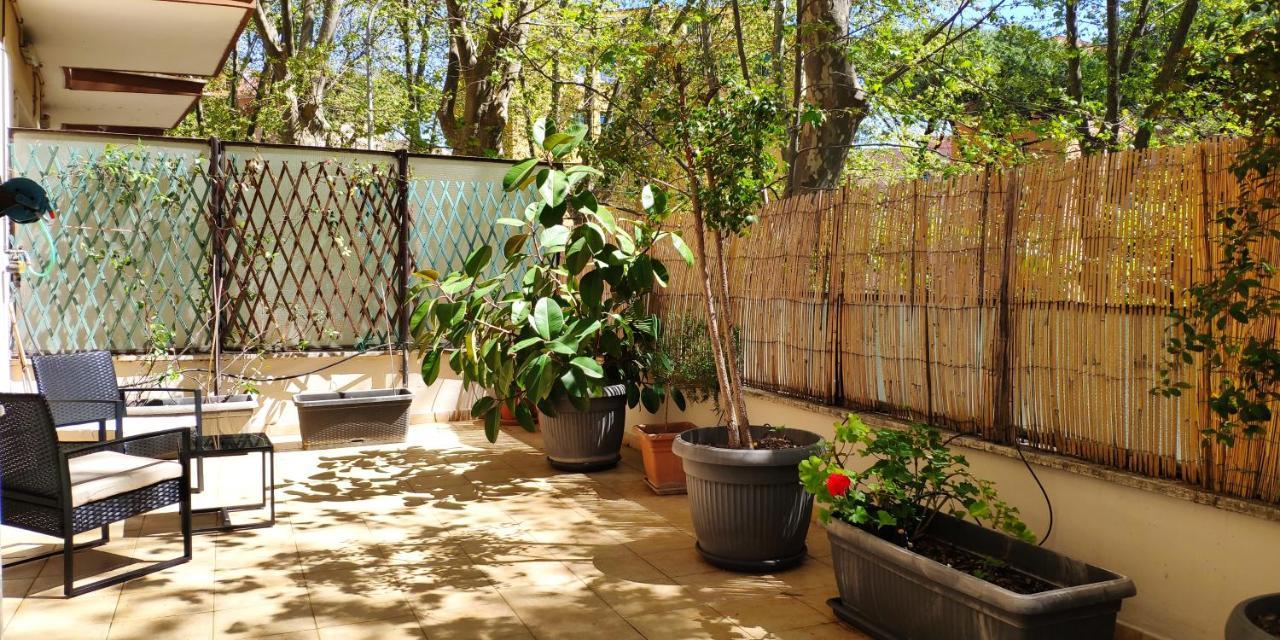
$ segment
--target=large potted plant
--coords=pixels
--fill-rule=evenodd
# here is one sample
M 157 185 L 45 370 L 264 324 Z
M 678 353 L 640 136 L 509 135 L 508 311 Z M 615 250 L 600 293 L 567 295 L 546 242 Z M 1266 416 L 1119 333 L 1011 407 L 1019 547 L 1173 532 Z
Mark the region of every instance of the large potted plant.
M 646 483 L 653 492 L 662 496 L 686 493 L 686 477 L 680 460 L 672 450 L 674 441 L 681 433 L 697 427 L 693 423 L 682 421 L 672 422 L 669 415 L 672 403 L 680 410 L 686 409 L 686 402 L 705 402 L 715 400 L 718 393 L 715 364 L 707 334 L 706 323 L 692 316 L 685 315 L 665 325 L 652 368 L 654 383 L 668 392 L 670 402 L 663 402 L 664 420 L 640 423 L 633 427 L 634 436 L 632 441 L 641 453 Z M 655 407 L 645 406 L 652 414 Z
M 696 107 L 688 105 L 688 82 L 678 64 L 673 71 L 677 108 L 662 111 L 670 120 L 663 123 L 664 144 L 684 172 L 684 194 L 689 204 L 708 331 L 725 420 L 724 424 L 682 432 L 673 445 L 673 452 L 682 459 L 698 551 L 711 564 L 729 570 L 756 572 L 784 569 L 801 563 L 806 555 L 805 539 L 810 522 L 813 498 L 796 481 L 797 464 L 819 450 L 821 439 L 817 434 L 795 429 L 776 429 L 751 424 L 747 414 L 740 371 L 734 349 L 727 244 L 731 237 L 746 235 L 769 187 L 780 177 L 771 151 L 781 139 L 783 112 L 775 98 L 743 88 L 718 89 Z
M 973 476 L 964 457 L 950 452 L 937 430 L 923 425 L 872 430 L 853 414 L 836 427 L 834 443 L 823 455 L 811 457 L 801 465 L 800 479 L 821 504 L 819 516 L 827 525 L 840 597 L 828 601 L 839 617 L 879 638 L 969 638 L 1043 640 L 1112 638 L 1121 600 L 1137 593 L 1130 579 L 1040 547 L 1014 508 L 1000 500 L 992 483 Z M 855 461 L 866 470 L 851 468 Z
M 486 391 L 471 407 L 472 417 L 482 421 L 490 442 L 498 436 L 501 408 L 505 406 L 523 428 L 533 431 L 537 413 L 550 463 L 557 469 L 583 471 L 606 469 L 617 464 L 624 433 L 626 407 L 643 401 L 655 407 L 664 390 L 650 383 L 649 369 L 658 338 L 658 319 L 644 312 L 643 297 L 667 279 L 666 267 L 650 254 L 657 242 L 670 241 L 683 248 L 681 239 L 660 228 L 666 213 L 666 198 L 659 190 L 644 188 L 640 215 L 627 217 L 601 204 L 587 184 L 601 172 L 586 165 L 563 166 L 562 162 L 582 142 L 587 128 L 579 124 L 559 133 L 540 123 L 533 136 L 543 153 L 516 165 L 505 175 L 503 187 L 508 193 L 536 186 L 536 200 L 525 208 L 523 219 L 503 218 L 496 222 L 513 230 L 502 246 L 483 245 L 472 248 L 461 270 L 442 275 L 431 269 L 418 270 L 414 292 L 418 299 L 410 320 L 411 332 L 422 357 L 422 376 L 427 385 L 434 382 L 445 359 L 466 385 L 477 385 Z

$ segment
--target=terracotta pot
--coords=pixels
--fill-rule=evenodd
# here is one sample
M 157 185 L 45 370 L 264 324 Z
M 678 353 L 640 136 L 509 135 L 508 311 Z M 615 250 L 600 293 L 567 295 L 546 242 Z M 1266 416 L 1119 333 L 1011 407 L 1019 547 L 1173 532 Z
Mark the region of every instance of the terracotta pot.
M 658 424 L 641 424 L 633 427 L 637 435 L 636 443 L 641 452 L 645 470 L 645 481 L 651 490 L 660 495 L 686 494 L 686 479 L 681 460 L 672 451 L 672 443 L 681 433 L 695 427 L 694 423 L 684 422 Z
M 505 404 L 500 404 L 500 423 L 504 426 L 519 426 L 519 422 L 513 413 L 509 410 Z M 537 413 L 535 412 L 534 417 L 535 431 L 539 421 Z

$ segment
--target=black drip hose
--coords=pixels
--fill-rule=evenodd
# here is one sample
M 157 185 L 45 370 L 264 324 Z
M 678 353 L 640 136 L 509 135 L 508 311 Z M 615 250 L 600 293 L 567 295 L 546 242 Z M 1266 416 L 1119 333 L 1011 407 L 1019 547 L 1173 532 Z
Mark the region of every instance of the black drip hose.
M 1023 463 L 1039 489 L 1044 499 L 1048 514 L 1048 523 L 1045 533 L 1036 545 L 1043 546 L 1049 539 L 1054 526 L 1054 511 L 1052 503 L 1047 491 L 1035 470 L 1033 466 L 1025 456 L 1020 439 L 1014 439 L 1014 447 Z M 956 439 L 970 434 L 957 432 L 944 441 L 943 446 L 948 446 Z

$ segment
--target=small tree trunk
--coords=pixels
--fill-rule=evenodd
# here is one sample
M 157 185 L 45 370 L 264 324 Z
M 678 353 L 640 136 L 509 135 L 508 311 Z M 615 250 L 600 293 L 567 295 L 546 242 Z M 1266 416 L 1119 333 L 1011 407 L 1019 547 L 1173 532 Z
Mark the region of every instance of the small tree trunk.
M 715 237 L 721 300 L 725 316 L 721 323 L 721 333 L 719 337 L 725 354 L 724 358 L 730 390 L 727 400 L 734 403 L 739 423 L 730 427 L 739 430 L 738 437 L 744 448 L 755 448 L 750 432 L 750 424 L 746 409 L 742 388 L 742 384 L 733 337 L 733 316 L 728 284 L 729 274 L 723 233 L 716 232 Z

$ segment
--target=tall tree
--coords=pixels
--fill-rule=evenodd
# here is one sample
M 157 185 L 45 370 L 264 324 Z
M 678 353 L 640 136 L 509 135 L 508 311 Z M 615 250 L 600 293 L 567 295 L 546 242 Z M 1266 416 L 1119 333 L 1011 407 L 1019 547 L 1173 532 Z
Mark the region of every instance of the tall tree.
M 437 111 L 437 120 L 448 144 L 457 153 L 465 155 L 490 156 L 500 154 L 502 137 L 507 127 L 509 103 L 521 70 L 521 58 L 518 54 L 528 33 L 533 7 L 532 0 L 505 0 L 473 6 L 464 6 L 460 0 L 446 0 L 446 24 L 449 46 L 441 103 Z
M 821 111 L 821 119 L 808 118 L 791 134 L 796 137 L 787 194 L 833 188 L 837 185 L 850 149 L 870 111 L 875 96 L 862 88 L 858 70 L 851 55 L 850 0 L 802 0 L 800 4 L 798 41 L 804 75 L 804 101 Z M 880 29 L 868 29 L 871 39 L 894 38 L 900 41 L 880 49 L 903 50 L 904 55 L 890 56 L 898 59 L 880 65 L 871 85 L 881 92 L 899 81 L 917 66 L 929 61 L 985 23 L 1003 4 L 1004 0 L 997 0 L 968 24 L 963 24 L 963 18 L 977 0 L 960 0 L 950 14 L 925 29 L 912 31 Z M 903 2 L 903 11 L 916 11 L 918 19 L 923 20 L 937 10 L 933 3 L 912 4 Z M 894 23 L 881 15 L 873 19 L 878 23 Z
M 325 114 L 325 95 L 331 86 L 332 70 L 327 58 L 338 30 L 344 0 L 260 0 L 255 6 L 254 22 L 266 51 L 268 62 L 259 81 L 259 90 L 266 90 L 266 84 L 283 84 L 286 103 L 284 141 L 288 143 L 323 144 L 331 126 Z

